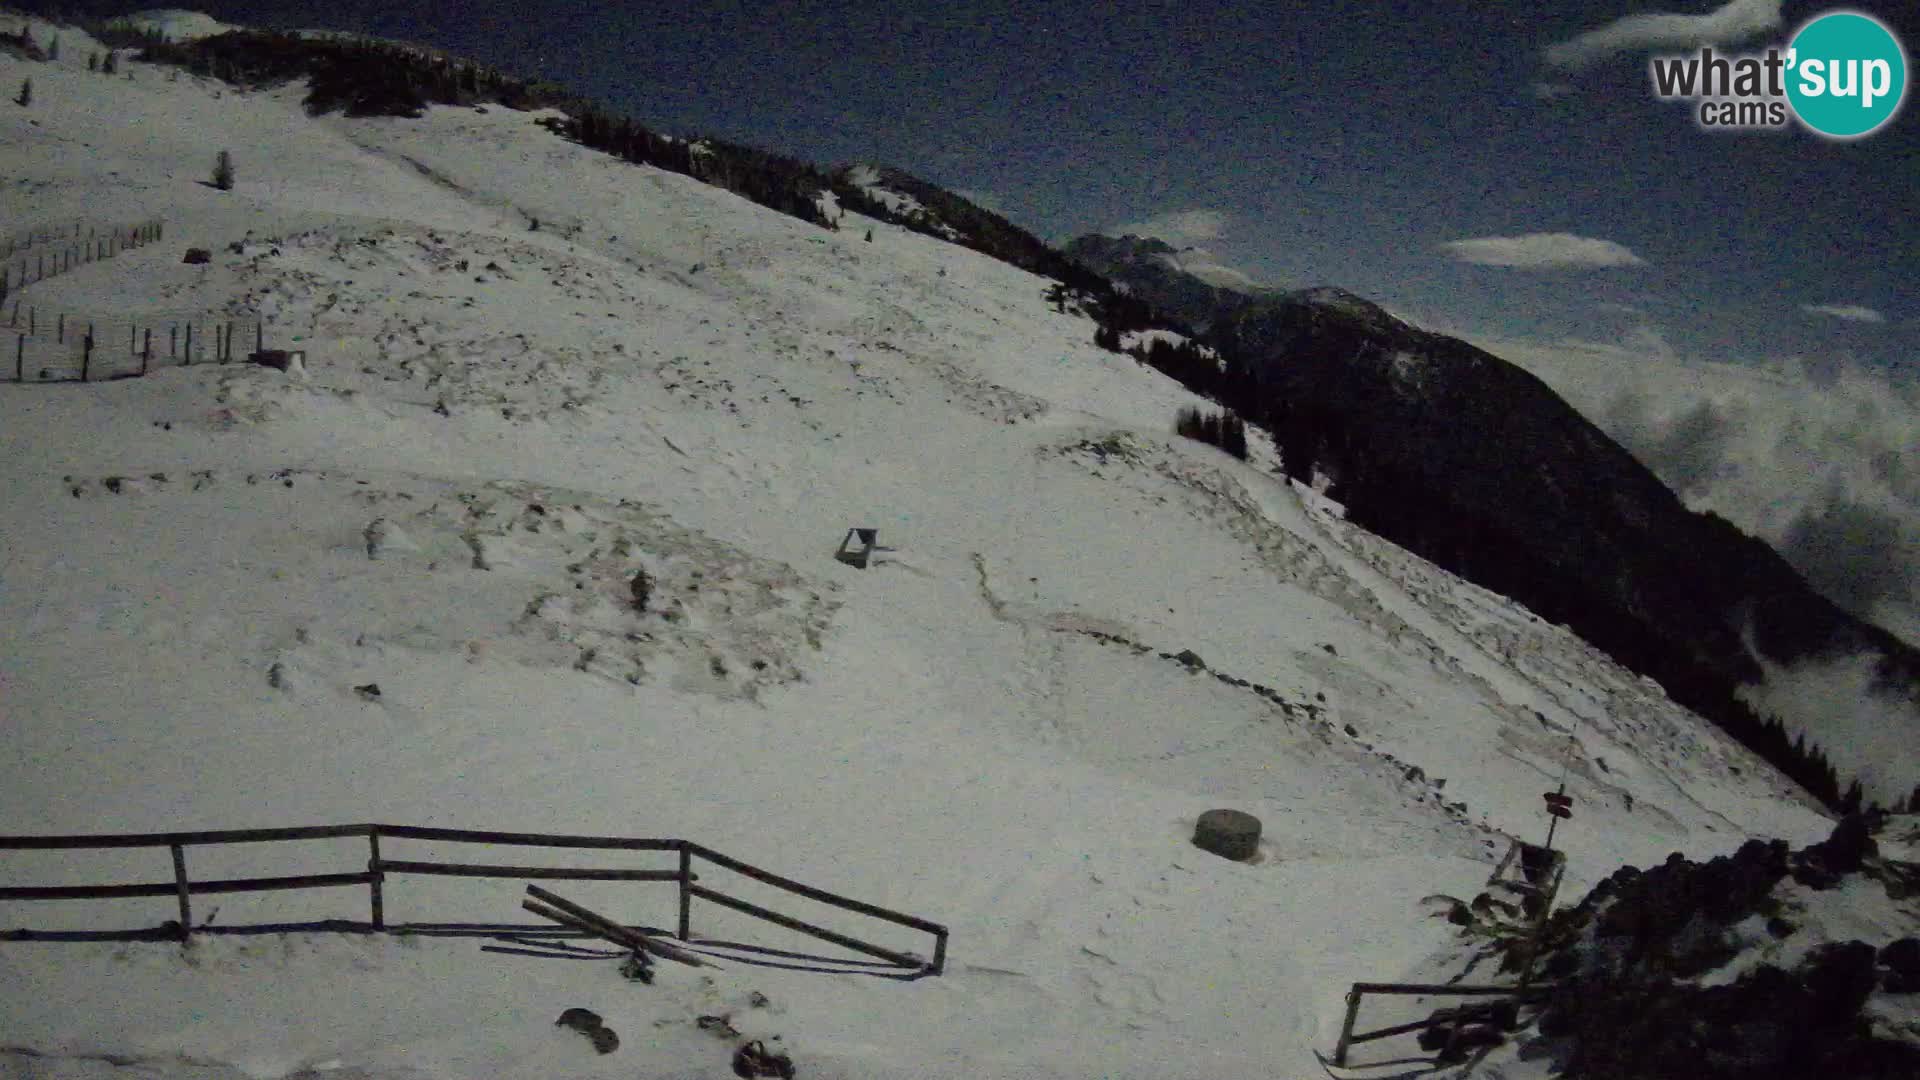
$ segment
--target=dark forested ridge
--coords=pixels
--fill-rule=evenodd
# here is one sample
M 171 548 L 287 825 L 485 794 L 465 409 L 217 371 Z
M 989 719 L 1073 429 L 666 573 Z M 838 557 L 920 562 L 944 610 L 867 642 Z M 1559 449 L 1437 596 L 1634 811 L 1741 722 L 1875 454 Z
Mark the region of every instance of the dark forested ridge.
M 1878 657 L 1878 679 L 1891 692 L 1911 695 L 1920 684 L 1920 653 L 1820 596 L 1775 551 L 1716 515 L 1692 512 L 1641 463 L 1529 373 L 1463 341 L 1421 330 L 1340 289 L 1208 299 L 1217 290 L 1168 267 L 1158 241 L 1097 239 L 1068 248 L 1148 302 L 1199 326 L 1226 362 L 1169 371 L 1275 436 L 1286 470 L 1302 480 L 1320 472 L 1356 523 L 1570 628 L 1629 668 L 1657 680 L 1673 699 L 1713 720 L 1835 809 L 1861 801 L 1816 746 L 1791 738 L 1779 722 L 1758 716 L 1739 698 L 1739 688 L 1759 682 L 1763 673 L 1748 643 L 1775 664 L 1866 652 Z

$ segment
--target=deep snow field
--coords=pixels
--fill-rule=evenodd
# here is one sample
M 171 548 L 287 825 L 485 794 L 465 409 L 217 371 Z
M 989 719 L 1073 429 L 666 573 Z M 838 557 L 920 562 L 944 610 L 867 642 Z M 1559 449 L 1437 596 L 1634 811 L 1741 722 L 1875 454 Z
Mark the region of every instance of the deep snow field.
M 1419 898 L 1477 891 L 1512 837 L 1543 834 L 1540 793 L 1568 778 L 1568 898 L 1622 864 L 1729 852 L 1750 835 L 1812 843 L 1831 823 L 1758 760 L 1561 629 L 1344 523 L 1335 508 L 1279 477 L 1264 441 L 1249 464 L 1171 434 L 1175 411 L 1200 400 L 1133 359 L 1094 348 L 1092 321 L 1045 303 L 1046 281 L 961 248 L 855 216 L 826 232 L 684 177 L 624 164 L 554 137 L 525 112 L 437 107 L 421 120 L 306 118 L 300 86 L 252 94 L 125 60 L 119 78 L 87 73 L 89 42 L 69 28 L 56 64 L 0 56 L 0 86 L 34 79 L 32 106 L 0 105 L 3 227 L 164 219 L 166 240 L 28 287 L 14 300 L 103 319 L 188 310 L 264 317 L 269 346 L 306 349 L 304 372 L 203 364 L 110 383 L 0 384 L 0 834 L 84 833 L 385 823 L 691 839 L 800 881 L 936 921 L 952 931 L 946 974 L 913 982 L 722 963 L 707 973 L 665 964 L 651 987 L 621 980 L 614 963 L 482 952 L 479 940 L 288 933 L 159 943 L 0 941 L 0 1076 L 724 1077 L 731 1048 L 694 1018 L 730 1009 L 742 1035 L 779 1036 L 807 1078 L 1319 1076 L 1352 981 L 1451 977 L 1452 936 Z M 524 922 L 515 882 L 413 878 L 388 882 L 390 918 Z M 164 850 L 0 854 L 5 885 L 168 880 Z M 196 897 L 217 925 L 365 915 L 363 889 Z M 0 903 L 0 928 L 155 925 L 174 913 L 163 900 Z M 205 856 L 204 870 L 236 876 L 363 869 L 363 846 L 243 845 Z M 1200 812 L 1241 807 L 1265 822 L 1259 860 L 1232 864 L 1188 842 Z M 670 886 L 560 886 L 630 923 L 672 925 Z M 782 948 L 831 948 L 704 903 L 695 931 Z M 747 898 L 913 949 L 915 938 L 728 879 Z M 572 1005 L 599 1011 L 623 1042 L 605 1058 L 552 1019 Z M 831 557 L 854 525 L 892 549 L 863 571 Z M 234 191 L 202 185 L 220 149 L 235 155 Z M 632 608 L 627 583 L 642 568 L 657 581 L 647 612 Z M 212 265 L 182 265 L 187 246 L 212 248 Z

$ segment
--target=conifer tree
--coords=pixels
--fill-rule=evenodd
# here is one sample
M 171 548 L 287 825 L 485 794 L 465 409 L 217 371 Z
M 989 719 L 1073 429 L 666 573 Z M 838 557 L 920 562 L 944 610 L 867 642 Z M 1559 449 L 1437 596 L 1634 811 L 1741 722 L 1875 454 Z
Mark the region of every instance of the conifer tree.
M 218 155 L 213 176 L 213 182 L 215 187 L 222 191 L 228 191 L 232 189 L 234 182 L 234 170 L 231 156 L 228 151 L 222 150 Z
M 21 88 L 15 100 L 17 104 L 23 107 L 30 106 L 32 102 L 32 83 L 30 78 L 23 80 Z

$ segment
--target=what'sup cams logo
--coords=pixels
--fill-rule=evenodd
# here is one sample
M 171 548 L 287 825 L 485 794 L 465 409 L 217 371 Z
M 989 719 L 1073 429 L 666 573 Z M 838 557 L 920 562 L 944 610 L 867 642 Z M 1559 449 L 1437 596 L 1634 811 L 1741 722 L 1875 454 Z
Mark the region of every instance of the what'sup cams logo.
M 1851 11 L 1833 11 L 1816 17 L 1801 27 L 1785 48 L 1771 48 L 1760 54 L 1722 55 L 1705 46 L 1695 55 L 1653 57 L 1649 66 L 1654 93 L 1659 99 L 1692 101 L 1699 126 L 1709 129 L 1779 129 L 1795 119 L 1819 136 L 1841 140 L 1865 137 L 1888 124 L 1899 111 L 1907 87 L 1908 61 L 1904 47 L 1887 26 L 1871 16 Z

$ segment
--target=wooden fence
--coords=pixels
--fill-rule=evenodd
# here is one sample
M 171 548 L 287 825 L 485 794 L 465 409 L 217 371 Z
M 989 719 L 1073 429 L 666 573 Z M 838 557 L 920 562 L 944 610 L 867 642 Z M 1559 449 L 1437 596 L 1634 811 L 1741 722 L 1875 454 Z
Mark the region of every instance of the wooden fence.
M 209 363 L 227 363 L 266 346 L 262 319 L 193 313 L 165 313 L 98 319 L 93 316 L 40 309 L 17 300 L 0 306 L 0 335 L 12 336 L 3 355 L 8 375 L 16 382 L 96 381 L 145 375 L 154 368 Z
M 154 220 L 125 225 L 87 226 L 77 223 L 71 232 L 62 227 L 17 234 L 0 243 L 0 301 L 22 287 L 68 272 L 75 268 L 163 239 L 164 222 Z
M 687 840 L 510 833 L 378 824 L 357 824 L 297 828 L 110 835 L 0 836 L 0 851 L 167 847 L 173 856 L 171 881 L 128 884 L 0 887 L 0 900 L 79 900 L 174 896 L 178 904 L 178 937 L 189 942 L 193 933 L 192 896 L 208 894 L 365 886 L 369 893 L 369 920 L 363 924 L 328 924 L 317 929 L 351 929 L 402 933 L 424 927 L 388 924 L 385 917 L 385 883 L 388 875 L 438 875 L 481 878 L 669 882 L 678 885 L 678 938 L 690 941 L 693 903 L 697 898 L 877 958 L 920 975 L 939 975 L 944 969 L 948 930 L 939 924 L 830 893 L 763 870 Z M 211 880 L 192 880 L 187 869 L 186 852 L 195 846 L 341 838 L 364 837 L 370 847 L 366 870 L 356 872 Z M 933 959 L 883 947 L 756 905 L 697 883 L 696 859 L 757 881 L 822 904 L 933 935 Z M 555 848 L 675 852 L 677 867 L 659 870 L 476 864 L 387 859 L 381 853 L 382 838 Z M 487 924 L 431 924 L 442 932 L 464 928 L 477 932 L 500 928 Z M 17 930 L 0 934 L 0 938 L 34 937 L 35 930 Z
M 1377 983 L 1363 982 L 1353 984 L 1346 998 L 1347 1007 L 1342 1029 L 1332 1061 L 1336 1066 L 1346 1066 L 1349 1049 L 1352 1045 L 1483 1017 L 1506 1005 L 1534 1000 L 1544 996 L 1555 988 L 1545 985 L 1493 986 L 1489 985 Z M 1423 1019 L 1356 1034 L 1355 1028 L 1363 998 L 1369 994 L 1385 995 L 1488 997 L 1502 1000 L 1489 1005 L 1455 1010 L 1443 1010 Z

